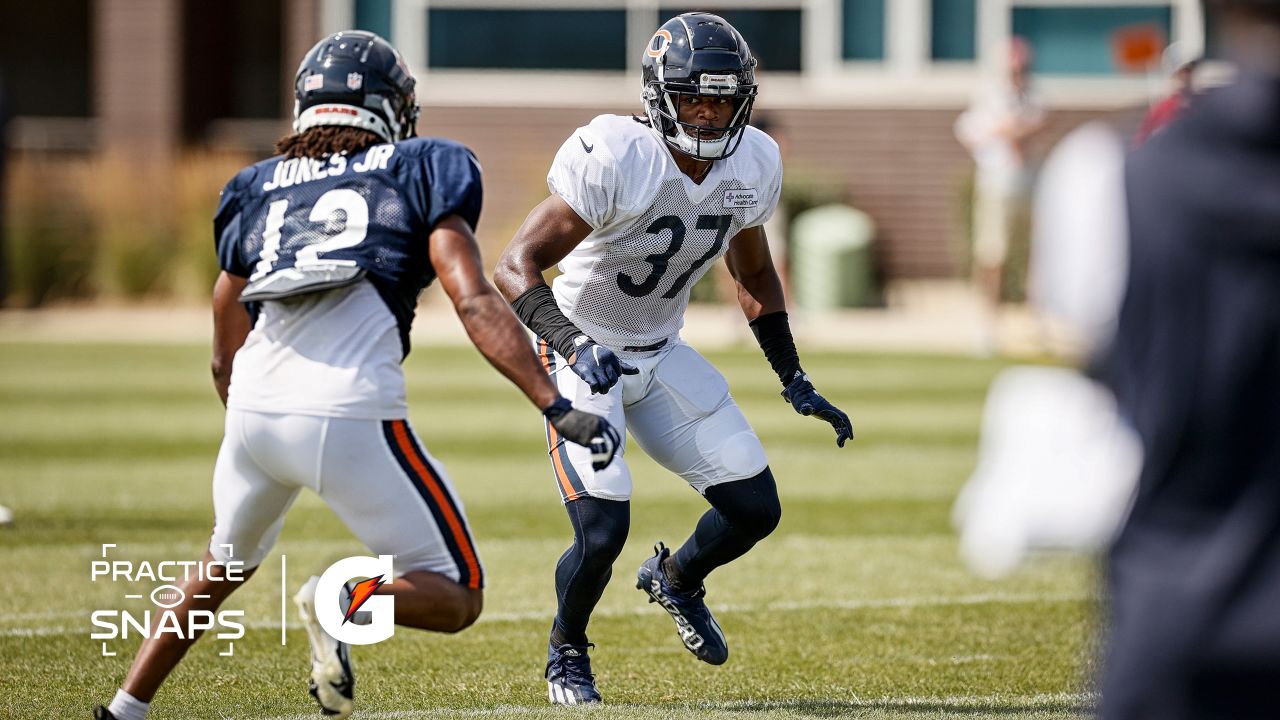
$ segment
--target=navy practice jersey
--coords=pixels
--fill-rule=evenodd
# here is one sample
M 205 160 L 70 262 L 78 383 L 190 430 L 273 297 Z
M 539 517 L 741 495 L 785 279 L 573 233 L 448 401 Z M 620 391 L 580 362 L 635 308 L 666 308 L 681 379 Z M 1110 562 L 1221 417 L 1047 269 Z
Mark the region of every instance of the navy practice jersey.
M 323 290 L 368 277 L 397 320 L 405 355 L 418 295 L 436 277 L 428 255 L 428 236 L 437 223 L 449 215 L 457 215 L 475 229 L 483 202 L 481 171 L 471 151 L 456 142 L 438 138 L 416 138 L 395 143 L 379 144 L 351 156 L 339 155 L 322 159 L 273 157 L 243 170 L 225 186 L 213 225 L 220 267 L 227 273 L 248 279 L 247 297 L 261 287 L 258 297 L 267 299 Z

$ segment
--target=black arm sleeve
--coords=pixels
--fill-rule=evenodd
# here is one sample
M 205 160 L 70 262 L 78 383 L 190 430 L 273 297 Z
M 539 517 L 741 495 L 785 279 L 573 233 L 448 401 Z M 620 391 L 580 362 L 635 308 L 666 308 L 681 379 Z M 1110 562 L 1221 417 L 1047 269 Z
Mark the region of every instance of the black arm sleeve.
M 784 310 L 759 316 L 749 324 L 768 361 L 785 387 L 801 369 L 795 344 L 789 325 L 787 314 Z
M 574 338 L 585 335 L 559 309 L 550 287 L 544 283 L 539 283 L 525 292 L 511 304 L 516 314 L 538 337 L 547 341 L 554 350 L 567 360 L 576 350 Z

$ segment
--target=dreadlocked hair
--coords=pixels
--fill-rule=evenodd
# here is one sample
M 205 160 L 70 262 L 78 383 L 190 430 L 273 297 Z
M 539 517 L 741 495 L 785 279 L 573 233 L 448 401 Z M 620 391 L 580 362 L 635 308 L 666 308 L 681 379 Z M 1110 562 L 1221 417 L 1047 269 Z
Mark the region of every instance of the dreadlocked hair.
M 355 154 L 371 146 L 384 143 L 383 139 L 372 131 L 360 128 L 345 126 L 315 126 L 300 133 L 296 133 L 283 137 L 274 144 L 276 152 L 288 158 L 300 158 L 304 157 L 320 159 L 336 154 Z

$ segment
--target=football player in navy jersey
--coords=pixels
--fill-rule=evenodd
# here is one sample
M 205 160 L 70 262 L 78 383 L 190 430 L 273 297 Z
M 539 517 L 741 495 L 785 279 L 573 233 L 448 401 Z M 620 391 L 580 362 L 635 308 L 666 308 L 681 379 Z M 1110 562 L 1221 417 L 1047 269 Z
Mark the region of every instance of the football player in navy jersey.
M 213 381 L 227 408 L 225 435 L 213 475 L 215 524 L 200 579 L 187 580 L 177 614 L 184 626 L 191 611 L 215 611 L 235 588 L 230 562 L 241 562 L 245 579 L 259 566 L 281 531 L 286 512 L 303 487 L 317 492 L 375 555 L 393 555 L 394 578 L 375 591 L 394 598 L 394 621 L 402 626 L 456 633 L 474 623 L 482 608 L 483 570 L 463 508 L 446 474 L 409 425 L 401 360 L 409 352 L 409 331 L 418 294 L 437 277 L 478 350 L 529 397 L 560 435 L 585 447 L 601 469 L 610 463 L 620 439 L 606 419 L 573 409 L 542 370 L 512 309 L 485 279 L 474 232 L 481 209 L 481 171 L 473 155 L 462 145 L 440 138 L 415 138 L 415 81 L 395 49 L 375 34 L 349 30 L 326 38 L 306 54 L 296 78 L 295 133 L 277 143 L 280 155 L 242 170 L 224 189 L 214 224 L 221 273 L 214 288 Z M 327 634 L 316 614 L 334 603 L 317 595 L 318 578 L 311 578 L 295 596 L 312 645 L 311 691 L 325 715 L 343 719 L 352 713 L 354 680 L 346 645 Z M 94 717 L 142 720 L 159 686 L 198 636 L 159 634 L 144 641 L 116 698 Z M 338 601 L 353 603 L 350 589 Z
M 781 285 L 762 229 L 779 203 L 783 168 L 776 142 L 748 124 L 756 92 L 755 60 L 742 36 L 725 19 L 706 13 L 686 13 L 669 20 L 654 33 L 642 59 L 644 118 L 602 114 L 573 133 L 560 148 L 547 178 L 551 195 L 533 210 L 498 262 L 496 283 L 539 339 L 544 365 L 575 406 L 605 415 L 618 430 L 627 430 L 649 456 L 690 484 L 710 505 L 689 538 L 673 553 L 660 542 L 637 572 L 637 588 L 671 615 L 682 644 L 701 661 L 718 666 L 728 660 L 728 641 L 705 601 L 704 579 L 714 570 L 738 558 L 773 531 L 782 515 L 777 490 L 763 447 L 730 393 L 725 377 L 679 337 L 692 286 L 723 256 L 735 281 L 741 307 L 782 385 L 782 395 L 798 413 L 830 423 L 839 447 L 854 435 L 848 416 L 819 394 L 800 364 L 789 327 Z M 588 655 L 587 625 L 629 532 L 632 479 L 621 449 L 609 468 L 598 468 L 586 453 L 560 442 L 553 428 L 549 432 L 554 473 L 575 537 L 556 567 L 557 612 L 550 634 L 545 675 L 552 704 L 601 703 Z M 555 264 L 562 272 L 549 287 L 541 274 Z

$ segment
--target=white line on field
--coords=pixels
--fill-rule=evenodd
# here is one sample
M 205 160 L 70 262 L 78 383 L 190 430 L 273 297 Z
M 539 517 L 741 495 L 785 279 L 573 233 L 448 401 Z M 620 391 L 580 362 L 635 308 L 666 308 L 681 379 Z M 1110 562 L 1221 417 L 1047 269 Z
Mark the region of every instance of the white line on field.
M 888 708 L 909 709 L 915 707 L 934 709 L 940 707 L 960 709 L 991 706 L 1014 707 L 1018 709 L 1033 709 L 1063 705 L 1074 705 L 1085 711 L 1089 711 L 1098 699 L 1094 693 L 1044 693 L 1031 695 L 944 696 L 934 697 L 921 696 L 868 698 L 859 697 L 768 701 L 734 701 L 718 703 L 693 703 L 670 705 L 669 709 L 686 711 L 689 716 L 701 711 L 730 711 L 795 710 L 828 707 L 834 710 L 846 710 Z M 460 717 L 478 717 L 520 714 L 552 709 L 550 704 L 532 706 L 503 705 L 490 708 L 458 709 L 438 708 L 402 711 L 362 712 L 358 717 L 384 720 L 449 716 Z M 271 717 L 265 720 L 310 720 L 316 716 L 312 713 Z M 607 708 L 632 709 L 651 711 L 659 706 L 644 705 L 610 704 Z
M 863 609 L 936 607 L 993 604 L 1019 604 L 1085 602 L 1095 600 L 1092 594 L 1048 594 L 1034 593 L 1022 594 L 990 593 L 949 597 L 943 596 L 811 601 L 784 601 L 756 604 L 730 604 L 713 606 L 714 611 L 722 613 L 793 612 L 820 610 L 854 610 Z M 546 619 L 553 614 L 552 608 L 525 611 L 488 613 L 480 617 L 479 623 L 536 621 Z M 60 626 L 45 626 L 29 628 L 0 628 L 0 637 L 27 637 L 83 633 L 87 628 Z M 597 609 L 593 617 L 626 617 L 652 614 L 652 610 L 646 606 L 641 607 Z M 297 623 L 282 624 L 274 620 L 261 622 L 243 622 L 248 629 L 297 629 L 303 627 Z M 60 613 L 59 617 L 86 617 L 89 611 Z
M 281 554 L 281 617 L 281 645 L 285 647 L 287 643 L 286 632 L 287 621 L 286 606 L 286 599 L 287 593 L 286 580 L 287 576 L 286 565 L 286 554 Z
M 793 601 L 734 604 L 713 604 L 712 609 L 718 613 L 787 612 L 817 610 L 845 610 L 976 605 L 985 604 L 1012 604 L 1080 602 L 1096 599 L 1090 594 L 1017 594 L 993 593 L 961 596 L 909 597 L 870 599 Z M 496 612 L 481 616 L 479 622 L 513 622 L 545 619 L 554 613 L 551 609 L 510 612 Z M 653 612 L 647 605 L 625 608 L 596 609 L 592 617 L 624 617 L 648 615 Z

